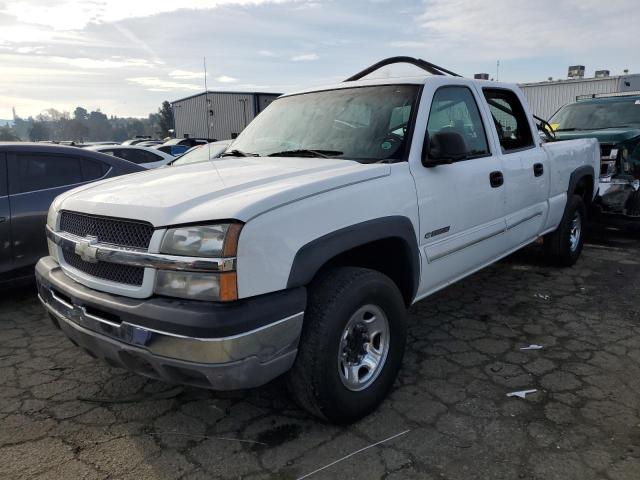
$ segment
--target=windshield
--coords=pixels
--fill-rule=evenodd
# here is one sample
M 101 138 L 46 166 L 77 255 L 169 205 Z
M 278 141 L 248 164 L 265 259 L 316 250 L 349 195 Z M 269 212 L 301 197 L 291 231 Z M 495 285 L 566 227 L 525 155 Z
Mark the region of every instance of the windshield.
M 556 131 L 571 130 L 590 130 L 610 128 L 615 127 L 640 126 L 640 100 L 626 98 L 618 100 L 611 101 L 576 103 L 567 105 L 560 109 L 552 118 L 549 123 L 553 126 Z
M 234 142 L 229 153 L 263 156 L 276 155 L 317 156 L 348 159 L 363 162 L 395 161 L 403 159 L 413 111 L 421 85 L 386 85 L 369 87 L 349 88 L 309 93 L 280 98 L 275 101 L 252 122 Z
M 223 143 L 213 143 L 206 145 L 198 146 L 189 151 L 172 162 L 171 163 L 172 166 L 186 165 L 187 164 L 196 163 L 214 159 L 219 157 L 229 144 L 227 141 Z

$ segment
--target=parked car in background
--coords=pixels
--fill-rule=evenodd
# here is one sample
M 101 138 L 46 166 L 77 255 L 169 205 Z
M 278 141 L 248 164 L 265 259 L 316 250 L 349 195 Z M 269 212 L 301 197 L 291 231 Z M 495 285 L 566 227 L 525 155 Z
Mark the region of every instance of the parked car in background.
M 165 143 L 161 140 L 151 140 L 147 141 L 145 141 L 135 144 L 139 146 L 151 147 Z
M 200 145 L 192 148 L 184 154 L 170 162 L 169 165 L 174 166 L 178 166 L 210 160 L 218 158 L 222 155 L 232 142 L 232 140 L 226 140 L 224 141 L 212 142 L 205 145 Z
M 180 155 L 184 153 L 191 148 L 198 145 L 203 145 L 209 143 L 209 141 L 205 139 L 185 138 L 179 139 L 172 139 L 167 141 L 160 145 L 153 147 L 158 150 L 168 153 L 174 156 Z
M 39 143 L 17 143 L 0 143 L 0 286 L 33 277 L 33 268 L 38 259 L 46 254 L 47 246 L 44 228 L 49 207 L 55 197 L 66 190 L 94 181 L 144 170 L 144 168 L 129 162 L 86 149 Z
M 640 95 L 618 95 L 611 96 L 599 96 L 583 99 L 564 106 L 549 121 L 558 140 L 585 138 L 596 138 L 600 144 L 601 161 L 598 197 L 594 203 L 592 211 L 595 219 L 616 226 L 640 228 Z
M 165 165 L 176 158 L 171 155 L 155 149 L 138 145 L 99 145 L 97 146 L 87 147 L 87 150 L 91 150 L 114 156 L 131 162 L 139 165 L 145 168 L 156 168 Z
M 140 143 L 154 140 L 158 140 L 159 142 L 159 139 L 154 139 L 150 136 L 136 136 L 135 138 L 126 140 L 121 144 L 124 145 L 135 145 Z
M 575 264 L 583 247 L 585 210 L 595 194 L 599 152 L 595 139 L 542 143 L 521 90 L 515 85 L 465 79 L 419 59 L 390 58 L 337 85 L 282 96 L 273 102 L 236 138 L 222 160 L 154 170 L 58 197 L 52 206 L 47 228 L 51 255 L 40 260 L 36 268 L 40 295 L 56 326 L 93 356 L 148 377 L 220 390 L 257 387 L 286 372 L 289 389 L 300 405 L 319 418 L 338 423 L 352 422 L 374 410 L 391 389 L 402 361 L 407 333 L 406 309 L 419 300 L 543 237 L 546 257 L 561 267 Z M 408 61 L 433 73 L 424 77 L 363 79 L 366 74 L 388 64 Z M 127 229 L 114 243 L 112 231 Z

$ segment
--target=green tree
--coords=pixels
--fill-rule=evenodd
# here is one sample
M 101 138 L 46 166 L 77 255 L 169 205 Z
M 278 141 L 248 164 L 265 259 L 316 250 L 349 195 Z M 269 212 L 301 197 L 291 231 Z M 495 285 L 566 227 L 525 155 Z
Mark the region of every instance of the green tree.
M 170 134 L 169 130 L 174 129 L 174 122 L 173 111 L 171 105 L 168 101 L 164 101 L 161 107 L 158 111 L 159 117 L 158 122 L 159 132 L 162 138 L 169 136 Z
M 50 134 L 49 129 L 46 122 L 42 121 L 34 121 L 32 126 L 29 132 L 29 140 L 34 141 L 50 140 Z
M 13 131 L 11 127 L 8 124 L 0 128 L 0 141 L 17 141 L 21 139 L 13 132 Z
M 73 117 L 74 119 L 83 122 L 87 120 L 88 116 L 88 111 L 84 108 L 79 106 L 74 110 Z
M 87 126 L 89 130 L 88 136 L 91 141 L 107 141 L 111 140 L 112 131 L 112 127 L 108 117 L 103 113 L 98 110 L 89 113 L 87 120 Z

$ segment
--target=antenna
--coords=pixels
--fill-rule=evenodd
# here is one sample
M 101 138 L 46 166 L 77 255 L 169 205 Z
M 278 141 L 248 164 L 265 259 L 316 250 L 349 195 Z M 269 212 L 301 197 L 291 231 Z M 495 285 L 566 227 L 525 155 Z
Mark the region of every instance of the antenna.
M 211 159 L 211 148 L 210 141 L 211 137 L 210 132 L 210 123 L 209 118 L 211 109 L 209 108 L 210 106 L 208 95 L 207 73 L 206 56 L 203 59 L 204 78 L 205 94 L 205 107 L 204 111 L 207 130 L 207 159 L 212 162 L 220 180 L 224 186 L 226 186 L 224 181 L 218 170 L 216 162 Z

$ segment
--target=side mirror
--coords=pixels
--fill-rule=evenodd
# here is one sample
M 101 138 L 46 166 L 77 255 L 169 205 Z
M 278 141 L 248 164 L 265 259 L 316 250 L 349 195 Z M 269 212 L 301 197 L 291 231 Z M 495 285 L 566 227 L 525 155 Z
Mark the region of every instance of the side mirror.
M 422 154 L 422 162 L 425 167 L 430 168 L 438 165 L 454 163 L 452 162 L 466 158 L 468 151 L 465 139 L 460 133 L 452 131 L 446 132 L 438 132 L 425 139 L 425 143 Z

